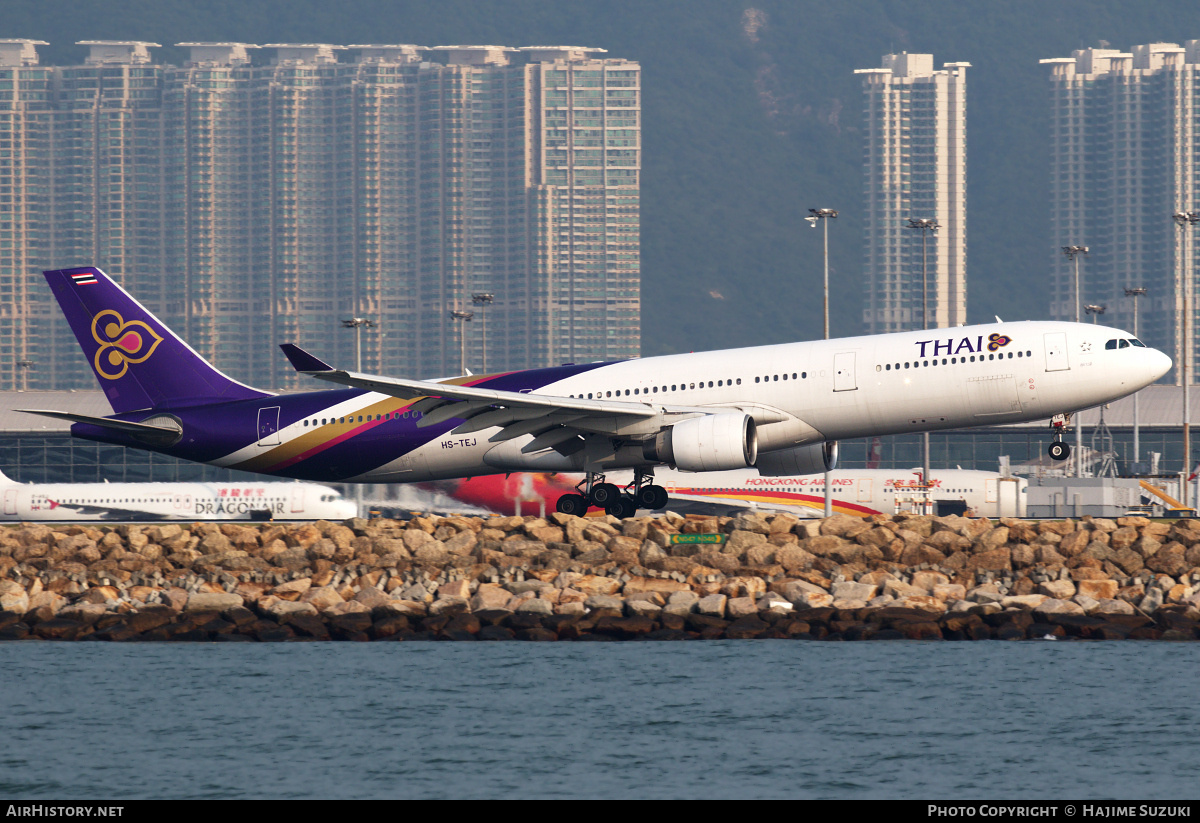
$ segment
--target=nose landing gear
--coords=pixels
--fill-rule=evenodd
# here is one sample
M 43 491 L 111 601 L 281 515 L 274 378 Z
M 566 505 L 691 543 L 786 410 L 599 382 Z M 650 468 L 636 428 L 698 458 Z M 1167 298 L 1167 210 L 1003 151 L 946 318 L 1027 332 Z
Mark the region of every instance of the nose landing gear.
M 1050 425 L 1054 431 L 1052 443 L 1048 447 L 1047 452 L 1054 461 L 1062 461 L 1070 458 L 1071 450 L 1070 445 L 1063 441 L 1063 432 L 1070 419 L 1070 414 L 1057 414 L 1052 417 Z

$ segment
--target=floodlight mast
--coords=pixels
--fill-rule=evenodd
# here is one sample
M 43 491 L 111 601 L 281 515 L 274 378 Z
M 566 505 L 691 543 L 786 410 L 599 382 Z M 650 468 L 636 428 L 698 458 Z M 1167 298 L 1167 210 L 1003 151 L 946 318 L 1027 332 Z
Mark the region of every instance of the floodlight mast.
M 1081 245 L 1062 246 L 1062 251 L 1072 262 L 1074 266 L 1074 321 L 1079 324 L 1082 320 L 1081 304 L 1082 302 L 1080 280 L 1079 255 L 1088 255 L 1090 247 Z M 1082 429 L 1077 414 L 1074 421 L 1075 437 L 1075 477 L 1082 477 Z
M 1137 465 L 1140 461 L 1139 401 L 1139 392 L 1133 395 L 1134 414 L 1133 431 L 1133 463 Z M 1138 315 L 1138 298 L 1146 295 L 1147 291 L 1145 287 L 1129 287 L 1124 290 L 1125 296 L 1133 298 L 1133 333 L 1135 338 L 1139 338 Z
M 936 219 L 918 218 L 908 218 L 908 228 L 920 230 L 922 239 L 922 330 L 929 330 L 929 314 L 927 276 L 927 238 L 929 233 L 938 229 L 940 225 Z M 928 489 L 931 483 L 930 474 L 930 433 L 926 430 L 922 435 L 922 452 L 923 456 L 922 471 L 922 482 L 927 488 L 926 501 L 928 501 Z
M 1190 506 L 1190 484 L 1187 479 L 1191 473 L 1190 442 L 1190 369 L 1192 344 L 1190 328 L 1193 310 L 1191 280 L 1189 265 L 1191 259 L 1189 239 L 1191 235 L 1186 230 L 1200 222 L 1200 212 L 1188 211 L 1175 211 L 1172 217 L 1180 231 L 1180 245 L 1178 283 L 1178 299 L 1181 304 L 1180 345 L 1180 381 L 1183 392 L 1183 466 L 1182 503 L 1185 508 Z
M 829 302 L 829 268 L 828 221 L 838 216 L 838 210 L 827 208 L 809 208 L 810 216 L 804 219 L 814 228 L 819 220 L 824 226 L 824 276 L 823 291 L 824 339 L 830 339 Z M 830 471 L 825 471 L 824 476 L 824 517 L 832 516 L 831 479 Z

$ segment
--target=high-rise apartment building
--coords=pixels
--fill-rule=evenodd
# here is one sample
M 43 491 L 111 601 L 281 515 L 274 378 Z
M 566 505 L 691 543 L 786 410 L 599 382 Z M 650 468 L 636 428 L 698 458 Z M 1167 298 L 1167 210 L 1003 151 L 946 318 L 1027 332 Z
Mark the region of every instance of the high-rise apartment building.
M 885 54 L 881 68 L 857 70 L 862 79 L 864 94 L 864 329 L 870 334 L 923 328 L 925 297 L 922 292 L 922 232 L 927 232 L 925 257 L 929 328 L 944 327 L 966 322 L 966 73 L 969 63 L 949 63 L 935 71 L 932 54 Z M 935 230 L 910 228 L 910 219 L 938 222 Z
M 1081 259 L 1080 305 L 1104 305 L 1104 323 L 1132 329 L 1134 301 L 1124 294 L 1126 288 L 1148 289 L 1139 306 L 1139 334 L 1148 344 L 1174 353 L 1174 362 L 1179 363 L 1184 344 L 1180 337 L 1183 300 L 1180 279 L 1192 283 L 1191 362 L 1196 363 L 1196 320 L 1197 226 L 1176 227 L 1173 213 L 1200 211 L 1200 155 L 1200 39 L 1185 44 L 1159 43 L 1135 46 L 1128 52 L 1105 48 L 1077 50 L 1070 57 L 1041 60 L 1049 68 L 1051 88 L 1051 122 L 1050 311 L 1055 319 L 1075 319 L 1074 263 L 1061 252 L 1064 246 L 1088 246 L 1089 254 Z
M 149 42 L 84 41 L 90 55 L 83 66 L 38 67 L 35 41 L 0 41 L 0 197 L 13 201 L 12 217 L 0 226 L 0 388 L 87 386 L 92 380 L 41 280 L 40 269 L 93 263 L 106 269 L 214 363 L 238 379 L 267 387 L 308 386 L 282 359 L 276 344 L 292 340 L 341 365 L 354 366 L 360 333 L 363 370 L 422 377 L 605 359 L 637 357 L 640 347 L 640 66 L 590 48 L 461 46 L 180 43 L 190 56 L 182 67 L 154 63 Z M 371 328 L 343 331 L 340 322 L 355 316 L 373 321 Z

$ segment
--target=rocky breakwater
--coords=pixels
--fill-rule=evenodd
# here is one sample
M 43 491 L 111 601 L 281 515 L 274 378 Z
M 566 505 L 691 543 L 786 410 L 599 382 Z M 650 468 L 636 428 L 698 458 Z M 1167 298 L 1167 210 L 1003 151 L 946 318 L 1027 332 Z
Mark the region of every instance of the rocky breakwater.
M 1200 521 L 1159 522 L 1137 517 L 1036 522 L 900 515 L 801 521 L 789 514 L 698 517 L 669 514 L 652 518 L 415 517 L 410 521 L 362 520 L 294 525 L 175 524 L 103 527 L 24 524 L 0 529 L 0 639 L 269 641 L 315 639 L 364 640 L 567 640 L 731 638 L 861 639 L 1200 638 Z

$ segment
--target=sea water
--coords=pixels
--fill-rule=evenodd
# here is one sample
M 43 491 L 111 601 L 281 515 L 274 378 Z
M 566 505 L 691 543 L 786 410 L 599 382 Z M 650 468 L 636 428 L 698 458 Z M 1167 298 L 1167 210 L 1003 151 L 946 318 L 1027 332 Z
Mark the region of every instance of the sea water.
M 12 800 L 187 798 L 646 798 L 1182 799 L 1196 797 L 1200 773 L 1199 644 L 1158 642 L 814 642 L 770 640 L 701 642 L 140 644 L 21 642 L 0 644 L 0 797 Z

